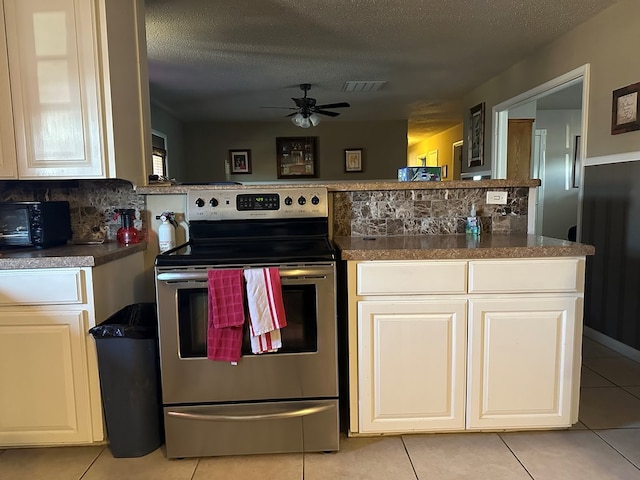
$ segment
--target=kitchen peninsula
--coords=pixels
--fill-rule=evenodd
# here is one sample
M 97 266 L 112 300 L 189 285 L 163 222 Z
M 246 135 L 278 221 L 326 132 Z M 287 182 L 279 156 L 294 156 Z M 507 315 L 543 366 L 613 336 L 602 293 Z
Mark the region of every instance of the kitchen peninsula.
M 578 420 L 578 412 L 585 264 L 585 257 L 594 253 L 593 247 L 572 242 L 526 234 L 533 229 L 535 211 L 529 199 L 534 198 L 539 181 L 490 180 L 441 182 L 401 182 L 389 181 L 312 183 L 329 190 L 332 203 L 332 233 L 346 272 L 347 321 L 348 325 L 349 435 L 365 435 L 474 430 L 511 430 L 567 428 Z M 464 235 L 464 221 L 473 205 L 482 221 L 481 236 Z M 165 192 L 176 196 L 199 186 L 141 187 L 137 192 L 153 196 Z M 507 204 L 497 205 L 485 203 L 487 191 L 507 192 Z M 269 185 L 245 185 L 246 189 L 268 189 Z

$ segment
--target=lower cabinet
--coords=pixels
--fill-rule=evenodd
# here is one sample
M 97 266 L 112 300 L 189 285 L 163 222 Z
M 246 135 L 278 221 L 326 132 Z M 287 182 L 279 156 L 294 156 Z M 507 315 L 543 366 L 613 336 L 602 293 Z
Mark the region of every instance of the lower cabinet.
M 359 364 L 358 381 L 361 393 L 359 424 L 359 432 L 400 432 L 418 430 L 464 429 L 466 340 L 466 300 L 457 300 L 452 302 L 432 301 L 361 301 L 358 306 L 358 330 L 360 334 L 358 349 Z
M 143 272 L 143 251 L 96 267 L 0 270 L 0 447 L 78 444 L 89 444 L 103 441 L 105 437 L 95 344 L 88 330 L 124 306 L 143 299 L 144 286 L 138 284 Z
M 462 269 L 459 261 L 351 262 L 348 266 L 350 334 L 357 336 L 357 343 L 350 340 L 350 377 L 358 383 L 350 388 L 351 418 L 350 433 L 362 434 L 478 430 L 518 430 L 568 427 L 576 422 L 579 392 L 584 268 L 584 257 L 553 259 L 469 260 Z M 444 273 L 448 286 L 444 294 L 438 277 L 422 278 L 420 271 Z M 554 271 L 554 279 L 545 281 L 544 272 Z M 389 292 L 380 288 L 386 282 Z
M 4 309 L 0 318 L 0 376 L 3 392 L 0 396 L 0 445 L 47 444 L 89 442 L 92 436 L 88 373 L 84 335 L 87 325 L 87 312 L 80 308 L 56 308 L 31 307 L 22 309 Z
M 467 423 L 468 429 L 561 427 L 571 425 L 572 393 L 575 360 L 578 364 L 575 348 L 577 299 L 569 297 L 552 298 L 544 297 L 532 299 L 523 297 L 510 299 L 470 300 Z

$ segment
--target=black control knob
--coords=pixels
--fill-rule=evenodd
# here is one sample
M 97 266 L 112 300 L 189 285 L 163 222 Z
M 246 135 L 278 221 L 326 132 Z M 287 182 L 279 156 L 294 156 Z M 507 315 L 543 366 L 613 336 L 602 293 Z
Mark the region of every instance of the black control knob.
M 212 197 L 209 202 L 209 204 L 213 207 L 217 207 L 219 204 L 218 200 L 214 197 Z
M 318 205 L 320 203 L 320 199 L 316 196 L 314 195 L 311 200 L 311 203 L 314 205 Z
M 306 204 L 306 198 L 304 196 L 300 196 L 298 199 L 298 204 L 301 205 L 301 206 Z
M 287 196 L 284 200 L 285 205 L 290 206 L 292 205 L 293 201 L 291 197 Z
M 199 207 L 203 207 L 205 203 L 201 198 L 198 198 L 195 202 L 196 206 Z

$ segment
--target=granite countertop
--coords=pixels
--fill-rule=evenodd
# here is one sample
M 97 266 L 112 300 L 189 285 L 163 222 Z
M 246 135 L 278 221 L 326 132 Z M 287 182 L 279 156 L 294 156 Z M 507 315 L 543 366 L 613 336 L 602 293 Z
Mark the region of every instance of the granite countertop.
M 509 258 L 554 257 L 594 255 L 595 251 L 594 246 L 547 237 L 522 234 L 489 234 L 476 237 L 464 235 L 387 236 L 357 237 L 334 237 L 333 241 L 340 251 L 340 258 L 344 260 L 401 260 Z
M 43 268 L 82 267 L 95 267 L 147 249 L 147 242 L 142 242 L 133 245 L 123 246 L 115 242 L 104 242 L 106 243 L 93 245 L 81 244 L 76 245 L 72 244 L 41 249 L 31 248 L 0 250 L 0 270 Z
M 424 181 L 402 182 L 395 180 L 338 181 L 320 181 L 314 180 L 295 182 L 260 182 L 240 184 L 222 184 L 184 185 L 160 184 L 136 187 L 136 193 L 144 195 L 163 194 L 185 194 L 192 190 L 214 190 L 245 189 L 249 190 L 273 188 L 298 188 L 302 186 L 314 186 L 327 188 L 329 192 L 367 191 L 390 190 L 423 190 L 446 189 L 505 188 L 515 187 L 532 188 L 539 187 L 541 183 L 539 179 L 518 180 L 494 179 L 474 181 L 470 180 L 454 181 Z

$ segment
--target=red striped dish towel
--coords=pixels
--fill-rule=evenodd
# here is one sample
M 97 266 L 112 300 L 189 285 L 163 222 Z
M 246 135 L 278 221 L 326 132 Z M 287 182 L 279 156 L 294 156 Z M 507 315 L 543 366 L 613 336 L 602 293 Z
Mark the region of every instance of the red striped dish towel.
M 286 321 L 279 270 L 273 267 L 267 268 L 248 269 L 243 272 L 246 282 L 247 299 L 249 310 L 249 319 L 252 353 L 260 353 L 276 350 L 282 346 L 280 329 L 286 326 Z
M 215 270 L 208 270 L 208 299 L 207 358 L 213 360 L 237 362 L 241 356 L 244 315 L 244 295 L 242 269 L 228 270 Z

